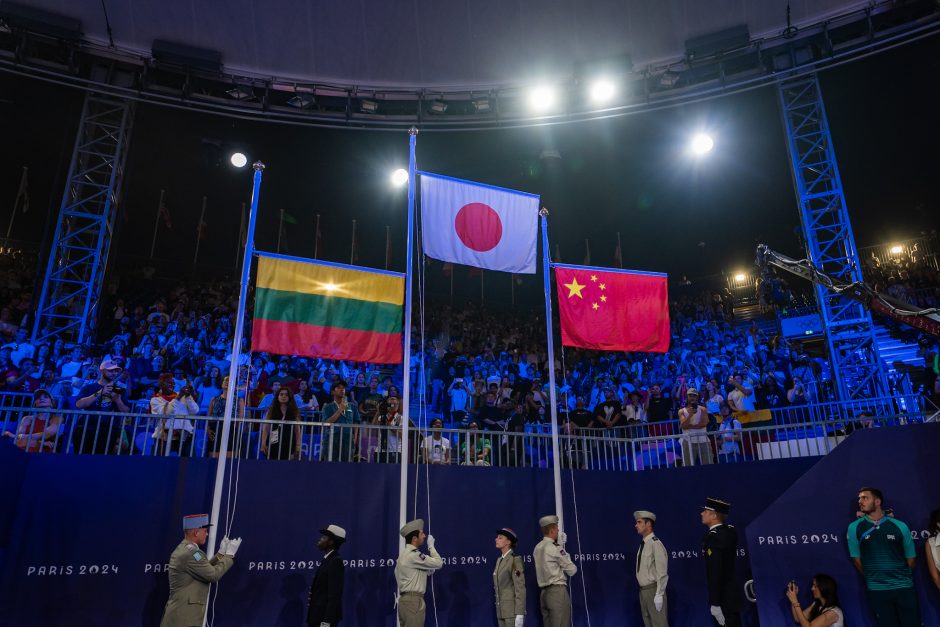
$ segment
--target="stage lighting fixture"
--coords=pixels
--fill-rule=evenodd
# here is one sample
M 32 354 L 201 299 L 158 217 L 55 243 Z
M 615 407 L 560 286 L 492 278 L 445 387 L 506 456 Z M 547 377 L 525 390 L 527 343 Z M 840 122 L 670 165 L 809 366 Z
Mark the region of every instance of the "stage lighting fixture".
M 616 94 L 616 85 L 611 81 L 607 79 L 598 79 L 593 82 L 590 87 L 590 97 L 593 102 L 598 103 L 604 103 L 610 100 Z
M 441 100 L 435 100 L 430 103 L 429 112 L 437 114 L 442 114 L 446 112 L 448 105 L 445 101 Z
M 238 152 L 233 152 L 230 157 L 230 162 L 234 167 L 238 168 L 242 168 L 246 166 L 248 161 L 247 157 L 244 153 Z
M 245 101 L 253 99 L 255 96 L 253 90 L 248 87 L 235 85 L 237 86 L 225 91 L 225 93 L 234 99 Z
M 747 278 L 746 274 L 741 273 L 735 274 L 734 281 L 739 283 L 744 282 Z
M 409 179 L 409 175 L 408 171 L 402 168 L 399 168 L 394 171 L 391 176 L 391 181 L 394 186 L 399 187 L 403 186 L 407 183 Z
M 895 245 L 890 248 L 890 253 L 894 255 L 900 255 L 903 251 L 903 246 L 899 245 Z
M 485 98 L 479 98 L 472 100 L 472 105 L 476 113 L 489 113 L 491 109 L 491 103 L 489 98 L 483 97 Z
M 542 85 L 534 88 L 529 92 L 528 101 L 530 108 L 537 112 L 544 112 L 550 109 L 554 106 L 556 98 L 555 90 L 552 86 Z
M 315 102 L 314 96 L 310 94 L 297 94 L 286 101 L 286 105 L 300 109 L 306 109 L 311 107 Z
M 712 150 L 714 146 L 714 140 L 708 135 L 703 133 L 699 133 L 692 138 L 691 145 L 692 154 L 701 155 L 706 154 Z
M 360 101 L 360 108 L 362 112 L 369 113 L 376 113 L 380 104 L 376 100 L 364 99 Z

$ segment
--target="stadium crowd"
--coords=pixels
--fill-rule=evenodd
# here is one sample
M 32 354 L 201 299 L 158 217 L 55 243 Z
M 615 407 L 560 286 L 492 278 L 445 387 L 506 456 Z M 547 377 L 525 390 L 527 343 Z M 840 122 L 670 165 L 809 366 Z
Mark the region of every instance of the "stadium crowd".
M 229 372 L 237 286 L 224 283 L 179 285 L 159 295 L 146 288 L 146 281 L 133 293 L 115 296 L 99 328 L 99 345 L 67 346 L 60 341 L 34 346 L 29 342 L 31 263 L 26 257 L 1 256 L 0 320 L 19 328 L 0 348 L 3 391 L 29 394 L 44 388 L 56 407 L 221 416 L 224 402 L 225 375 Z M 684 279 L 670 289 L 671 345 L 668 353 L 603 353 L 567 348 L 556 353 L 557 402 L 568 433 L 596 427 L 610 434 L 637 424 L 676 421 L 693 396 L 707 409 L 711 429 L 717 429 L 727 413 L 798 406 L 829 399 L 829 364 L 800 343 L 765 334 L 755 321 L 735 321 L 731 293 L 697 288 Z M 512 431 L 544 423 L 550 413 L 544 327 L 540 314 L 485 309 L 472 304 L 428 306 L 424 330 L 415 328 L 411 365 L 412 399 L 425 401 L 431 417 L 440 417 L 442 426 Z M 402 373 L 397 365 L 380 366 L 297 356 L 243 353 L 240 357 L 240 405 L 257 418 L 286 410 L 277 397 L 280 389 L 290 390 L 291 418 L 319 419 L 319 410 L 332 401 L 335 384 L 342 382 L 362 424 L 400 424 Z M 882 280 L 901 297 L 940 287 L 937 271 L 917 265 L 870 270 L 877 287 Z M 936 361 L 936 343 L 924 347 L 927 364 Z M 389 415 L 388 404 L 394 397 L 396 408 Z

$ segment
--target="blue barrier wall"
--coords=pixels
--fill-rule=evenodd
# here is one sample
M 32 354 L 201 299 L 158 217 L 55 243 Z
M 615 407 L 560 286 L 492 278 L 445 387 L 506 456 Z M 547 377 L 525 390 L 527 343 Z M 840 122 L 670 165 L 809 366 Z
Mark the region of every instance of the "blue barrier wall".
M 858 489 L 863 486 L 877 487 L 885 493 L 886 506 L 894 508 L 896 517 L 908 524 L 915 539 L 918 563 L 915 572 L 915 585 L 919 593 L 924 626 L 940 626 L 940 594 L 927 575 L 924 560 L 924 544 L 931 510 L 940 506 L 940 489 L 936 467 L 940 446 L 940 425 L 930 424 L 858 431 L 810 470 L 747 527 L 748 543 L 760 607 L 761 625 L 782 625 L 790 623 L 790 607 L 783 595 L 786 584 L 793 578 L 807 594 L 812 574 L 822 571 L 836 578 L 847 625 L 873 625 L 865 598 L 863 581 L 851 564 L 845 542 L 847 526 L 855 517 Z
M 157 625 L 167 596 L 166 559 L 180 538 L 179 519 L 184 514 L 209 509 L 215 461 L 201 459 L 46 456 L 29 456 L 15 508 L 15 521 L 4 561 L 0 625 Z M 341 552 L 348 561 L 345 625 L 393 625 L 394 560 L 397 555 L 398 466 L 241 461 L 233 533 L 245 539 L 234 568 L 223 578 L 215 605 L 216 625 L 300 625 L 303 621 L 307 590 L 320 556 L 315 547 L 320 526 L 331 522 L 346 527 L 350 540 Z M 593 627 L 639 624 L 633 563 L 638 541 L 633 529 L 632 510 L 649 507 L 659 515 L 658 533 L 670 554 L 669 607 L 672 625 L 711 626 L 705 592 L 698 507 L 707 495 L 723 497 L 734 503 L 732 520 L 741 530 L 739 566 L 742 582 L 750 571 L 743 529 L 819 460 L 800 459 L 635 473 L 563 472 L 569 549 L 581 570 L 571 583 L 576 625 L 586 625 L 585 598 Z M 491 575 L 497 551 L 492 547 L 495 529 L 508 525 L 520 532 L 520 552 L 528 556 L 538 538 L 537 518 L 553 509 L 551 473 L 544 470 L 460 467 L 430 469 L 430 527 L 448 564 L 432 578 L 440 626 L 494 625 Z M 535 573 L 527 562 L 529 624 L 538 625 Z M 420 466 L 416 512 L 428 518 L 425 468 Z M 22 464 L 23 454 L 9 446 L 0 447 L 0 469 Z M 807 555 L 802 568 L 806 576 L 818 570 L 818 560 Z M 429 592 L 429 625 L 434 604 Z

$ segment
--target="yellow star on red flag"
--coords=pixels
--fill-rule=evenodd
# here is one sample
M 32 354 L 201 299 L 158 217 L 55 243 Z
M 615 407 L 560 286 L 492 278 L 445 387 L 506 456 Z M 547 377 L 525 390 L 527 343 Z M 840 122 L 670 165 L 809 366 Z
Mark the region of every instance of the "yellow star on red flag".
M 581 291 L 587 285 L 578 284 L 576 277 L 572 277 L 572 282 L 563 286 L 569 289 L 568 299 L 575 295 L 583 299 Z

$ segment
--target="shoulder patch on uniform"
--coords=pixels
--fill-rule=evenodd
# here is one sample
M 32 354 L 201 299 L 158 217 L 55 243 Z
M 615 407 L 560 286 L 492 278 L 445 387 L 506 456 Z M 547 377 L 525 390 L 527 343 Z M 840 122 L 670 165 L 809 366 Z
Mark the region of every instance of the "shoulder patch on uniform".
M 520 577 L 522 575 L 521 571 L 517 570 L 515 572 L 515 576 Z
M 195 551 L 193 554 L 193 558 L 197 561 L 199 561 L 203 559 L 203 554 L 199 551 Z
M 728 524 L 723 525 L 730 529 L 734 529 L 735 528 L 734 525 Z
M 564 556 L 567 555 L 566 551 L 564 549 L 560 549 L 559 551 L 560 555 Z
M 652 536 L 651 540 L 654 541 L 658 542 L 659 540 L 656 536 Z
M 198 550 L 198 546 L 196 544 L 192 543 L 188 543 L 186 546 L 187 549 L 192 550 Z
M 419 554 L 419 558 L 420 560 L 424 560 L 426 559 L 426 555 L 422 554 Z

